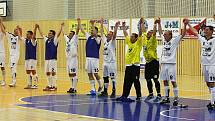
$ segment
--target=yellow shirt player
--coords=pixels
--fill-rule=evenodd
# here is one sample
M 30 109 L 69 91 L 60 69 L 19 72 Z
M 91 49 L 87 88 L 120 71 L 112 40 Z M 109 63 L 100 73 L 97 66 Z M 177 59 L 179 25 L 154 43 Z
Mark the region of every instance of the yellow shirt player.
M 136 100 L 140 100 L 141 98 L 141 88 L 139 79 L 140 73 L 140 53 L 143 45 L 142 32 L 143 20 L 141 17 L 140 21 L 140 25 L 141 25 L 139 33 L 139 35 L 135 33 L 131 33 L 133 34 L 129 37 L 127 31 L 126 32 L 125 22 L 122 23 L 122 27 L 125 38 L 125 41 L 128 47 L 128 48 L 125 59 L 126 64 L 126 68 L 124 78 L 123 92 L 122 96 L 116 99 L 118 101 L 126 102 L 130 102 L 135 101 L 128 98 L 133 82 L 136 90 L 136 94 L 137 96 Z
M 143 45 L 144 57 L 146 61 L 145 68 L 145 78 L 147 82 L 147 86 L 149 94 L 146 98 L 145 101 L 148 101 L 154 98 L 153 91 L 153 86 L 152 81 L 151 79 L 155 80 L 154 81 L 157 93 L 157 97 L 152 101 L 156 103 L 159 102 L 161 100 L 160 87 L 160 82 L 158 81 L 159 75 L 159 63 L 157 55 L 157 47 L 158 43 L 156 37 L 156 35 L 157 21 L 158 23 L 157 19 L 154 23 L 154 25 L 153 30 L 149 31 L 148 31 L 147 35 L 145 31 L 143 34 L 144 38 Z

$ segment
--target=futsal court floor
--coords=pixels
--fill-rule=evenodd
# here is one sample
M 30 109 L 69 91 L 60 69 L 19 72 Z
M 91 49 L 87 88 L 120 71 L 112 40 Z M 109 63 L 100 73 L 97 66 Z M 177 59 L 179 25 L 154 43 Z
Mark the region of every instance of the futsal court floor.
M 209 111 L 206 107 L 209 101 L 209 94 L 207 89 L 203 81 L 202 82 L 202 77 L 185 75 L 177 77 L 178 84 L 179 88 L 180 102 L 189 106 L 189 107 L 184 109 L 180 108 L 173 107 L 170 105 L 162 105 L 156 104 L 152 102 L 145 102 L 143 97 L 142 101 L 129 103 L 127 102 L 122 103 L 117 101 L 113 98 L 109 98 L 93 96 L 89 96 L 85 95 L 89 92 L 89 84 L 85 70 L 79 70 L 78 77 L 78 91 L 77 95 L 72 95 L 66 93 L 70 86 L 70 82 L 66 72 L 65 68 L 58 68 L 58 90 L 55 92 L 45 92 L 41 90 L 46 86 L 47 82 L 43 69 L 38 68 L 39 82 L 39 89 L 27 90 L 23 89 L 26 85 L 26 75 L 24 70 L 24 66 L 18 66 L 17 79 L 17 85 L 14 89 L 7 86 L 3 87 L 0 87 L 0 121 L 101 121 L 112 120 L 135 121 L 215 121 L 215 111 Z M 122 92 L 123 80 L 124 72 L 118 72 L 117 81 L 117 93 L 118 97 Z M 142 95 L 147 96 L 147 91 L 146 82 L 141 75 Z M 135 99 L 135 91 L 133 86 L 131 92 L 131 98 Z M 7 70 L 7 85 L 10 81 L 10 77 L 9 70 Z M 109 93 L 111 93 L 111 83 L 109 89 Z M 163 85 L 161 90 L 163 95 Z

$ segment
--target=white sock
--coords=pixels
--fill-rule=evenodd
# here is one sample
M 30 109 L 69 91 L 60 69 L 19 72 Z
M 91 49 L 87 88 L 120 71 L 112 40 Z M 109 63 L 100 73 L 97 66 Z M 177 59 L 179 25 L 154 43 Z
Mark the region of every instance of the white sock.
M 99 87 L 102 87 L 102 83 L 100 78 L 98 81 L 97 79 L 97 81 L 99 85 Z
M 116 90 L 116 80 L 115 79 L 111 79 L 112 81 L 112 90 Z
M 31 74 L 27 74 L 27 85 L 32 85 L 32 83 Z
M 5 81 L 6 75 L 6 71 L 4 70 L 2 70 L 2 73 L 3 81 Z
M 109 83 L 104 83 L 104 87 L 107 89 L 108 89 Z
M 178 88 L 176 87 L 177 88 L 173 88 L 173 92 L 175 97 L 177 98 L 178 96 Z
M 169 90 L 170 90 L 169 86 L 164 86 L 165 93 L 165 97 L 169 97 Z
M 52 86 L 57 87 L 57 76 L 55 75 L 50 77 L 52 77 Z
M 47 74 L 48 86 L 51 87 L 52 85 L 52 79 L 50 75 L 48 76 Z
M 212 87 L 211 90 L 211 104 L 214 104 L 215 98 L 215 87 Z
M 73 85 L 73 77 L 69 77 L 71 82 L 71 86 L 69 87 L 74 88 Z
M 12 80 L 16 81 L 16 72 L 15 68 L 11 68 L 11 74 Z
M 74 89 L 75 90 L 76 90 L 77 84 L 78 79 L 76 75 L 74 78 L 73 76 L 72 86 Z
M 90 80 L 91 90 L 95 91 L 95 81 L 94 80 Z

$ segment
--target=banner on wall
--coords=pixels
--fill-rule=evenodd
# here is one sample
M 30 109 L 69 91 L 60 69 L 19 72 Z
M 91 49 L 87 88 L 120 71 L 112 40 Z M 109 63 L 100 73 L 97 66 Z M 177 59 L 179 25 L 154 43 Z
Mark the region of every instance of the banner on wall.
M 108 30 L 108 19 L 104 19 L 103 25 L 104 29 L 104 33 L 107 34 Z M 100 36 L 100 25 L 101 27 L 100 23 L 100 19 L 93 19 L 91 20 L 95 20 L 95 26 L 98 27 L 99 33 Z M 91 30 L 90 20 L 88 20 L 89 28 L 88 27 L 88 32 L 92 31 Z
M 117 32 L 117 39 L 121 39 L 125 37 L 124 36 L 122 28 L 122 22 L 126 22 L 126 29 L 129 35 L 130 33 L 130 19 L 110 19 L 109 22 L 109 28 L 108 26 L 109 30 L 110 31 L 114 31 L 114 27 L 116 22 L 120 21 L 120 25 Z
M 69 23 L 69 31 L 76 31 L 77 25 L 78 25 L 77 20 L 70 20 Z M 88 29 L 88 20 L 81 20 L 82 27 L 87 33 Z M 84 39 L 85 37 L 85 36 L 80 30 L 79 32 L 79 38 Z
M 164 34 L 164 32 L 170 30 L 168 31 L 172 31 L 173 37 L 175 37 L 179 35 L 180 33 L 180 18 L 161 18 L 161 25 L 163 32 Z M 157 30 L 156 36 L 159 38 L 160 38 L 160 36 Z
M 204 34 L 203 30 L 205 25 L 206 25 L 206 18 L 188 18 L 192 27 L 193 27 L 197 30 L 199 34 L 204 35 Z M 185 36 L 185 38 L 197 38 L 197 37 L 193 35 L 192 31 L 189 29 L 188 28 Z M 181 19 L 181 23 L 183 26 L 183 19 Z
M 214 28 L 213 37 L 215 37 L 215 19 L 213 18 L 207 18 L 206 23 L 207 26 L 213 26 Z
M 138 34 L 139 33 L 138 28 L 138 24 L 140 19 L 139 18 L 137 19 L 132 19 L 132 21 L 131 25 L 132 25 L 131 29 L 131 33 L 137 33 Z M 152 18 L 147 18 L 146 20 L 145 18 L 145 23 L 146 31 L 152 30 L 153 28 L 154 23 L 154 19 Z

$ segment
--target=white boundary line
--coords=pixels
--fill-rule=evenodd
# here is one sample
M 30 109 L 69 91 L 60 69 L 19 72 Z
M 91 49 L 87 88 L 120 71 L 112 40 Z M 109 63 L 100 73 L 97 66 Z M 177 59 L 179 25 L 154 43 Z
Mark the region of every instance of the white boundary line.
M 175 119 L 183 120 L 187 120 L 192 121 L 197 119 L 192 119 L 180 117 L 170 116 L 163 114 L 166 112 L 168 112 L 178 110 L 183 110 L 181 109 L 168 109 L 170 110 L 165 110 L 160 112 L 160 115 L 164 117 Z M 200 107 L 202 108 L 188 108 L 188 110 L 196 110 L 207 109 L 204 107 Z

